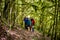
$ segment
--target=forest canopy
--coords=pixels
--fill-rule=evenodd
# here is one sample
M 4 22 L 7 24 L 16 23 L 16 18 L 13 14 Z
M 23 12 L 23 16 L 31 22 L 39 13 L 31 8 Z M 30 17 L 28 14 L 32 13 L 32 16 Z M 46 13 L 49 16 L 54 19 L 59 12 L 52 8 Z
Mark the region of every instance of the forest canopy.
M 24 21 L 23 20 L 25 16 L 29 16 L 35 19 L 34 20 L 35 20 L 35 27 L 34 28 L 45 35 L 46 33 L 48 36 L 52 36 L 51 38 L 53 38 L 59 40 L 60 37 L 60 1 L 59 0 L 0 0 L 0 15 L 3 25 L 7 25 L 11 30 L 15 25 L 19 25 L 21 28 L 24 28 Z M 52 35 L 53 35 L 53 36 Z

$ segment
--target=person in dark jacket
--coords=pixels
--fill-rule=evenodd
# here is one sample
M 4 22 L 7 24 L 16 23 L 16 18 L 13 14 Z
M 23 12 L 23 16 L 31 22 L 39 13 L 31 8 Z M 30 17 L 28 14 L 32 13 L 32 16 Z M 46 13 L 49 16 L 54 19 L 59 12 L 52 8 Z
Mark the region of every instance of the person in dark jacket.
M 26 28 L 28 31 L 27 24 L 28 18 L 26 16 L 24 19 L 25 26 L 25 30 Z
M 32 20 L 28 19 L 27 24 L 28 30 L 31 31 L 30 29 L 31 25 L 31 21 Z
M 28 29 L 28 27 L 32 26 L 31 25 L 31 20 L 29 18 L 25 17 L 24 19 L 25 25 L 25 29 L 29 30 Z

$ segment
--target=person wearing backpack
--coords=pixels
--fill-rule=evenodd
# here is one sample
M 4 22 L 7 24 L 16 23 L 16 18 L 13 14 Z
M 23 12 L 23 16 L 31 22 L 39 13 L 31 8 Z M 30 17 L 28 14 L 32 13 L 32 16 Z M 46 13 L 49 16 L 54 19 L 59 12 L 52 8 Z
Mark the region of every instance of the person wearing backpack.
M 34 31 L 34 29 L 35 21 L 32 17 L 31 20 L 31 27 L 33 33 Z
M 24 19 L 25 25 L 25 29 L 30 30 L 31 23 L 31 19 L 30 21 L 29 17 L 25 17 Z

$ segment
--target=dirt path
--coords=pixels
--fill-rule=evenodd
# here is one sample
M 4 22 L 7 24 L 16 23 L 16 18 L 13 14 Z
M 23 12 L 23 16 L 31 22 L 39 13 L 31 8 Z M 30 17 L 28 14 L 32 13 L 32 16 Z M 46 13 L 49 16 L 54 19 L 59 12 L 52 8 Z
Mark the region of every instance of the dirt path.
M 44 38 L 43 35 L 37 31 L 35 30 L 34 32 L 28 31 L 24 29 L 18 27 L 16 28 L 11 29 L 13 30 L 8 30 L 8 28 L 4 26 L 3 30 L 4 28 L 7 33 L 7 35 L 11 36 L 9 37 L 10 39 L 5 38 L 7 37 L 4 38 L 3 36 L 0 40 L 41 40 L 45 39 L 46 40 L 50 40 L 50 38 L 45 36 Z
M 50 38 L 48 37 L 43 37 L 42 34 L 37 31 L 33 32 L 27 31 L 23 29 L 19 28 L 11 30 L 6 30 L 10 35 L 11 33 L 12 38 L 15 40 L 43 40 L 41 39 L 45 38 L 45 40 L 50 40 Z

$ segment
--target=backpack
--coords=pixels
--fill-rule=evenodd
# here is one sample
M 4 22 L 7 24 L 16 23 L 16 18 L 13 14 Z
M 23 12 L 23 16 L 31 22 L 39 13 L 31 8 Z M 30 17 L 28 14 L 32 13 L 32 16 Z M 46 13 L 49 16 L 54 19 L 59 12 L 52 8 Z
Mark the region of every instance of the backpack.
M 31 19 L 32 24 L 34 25 L 35 24 L 35 20 L 33 19 Z

